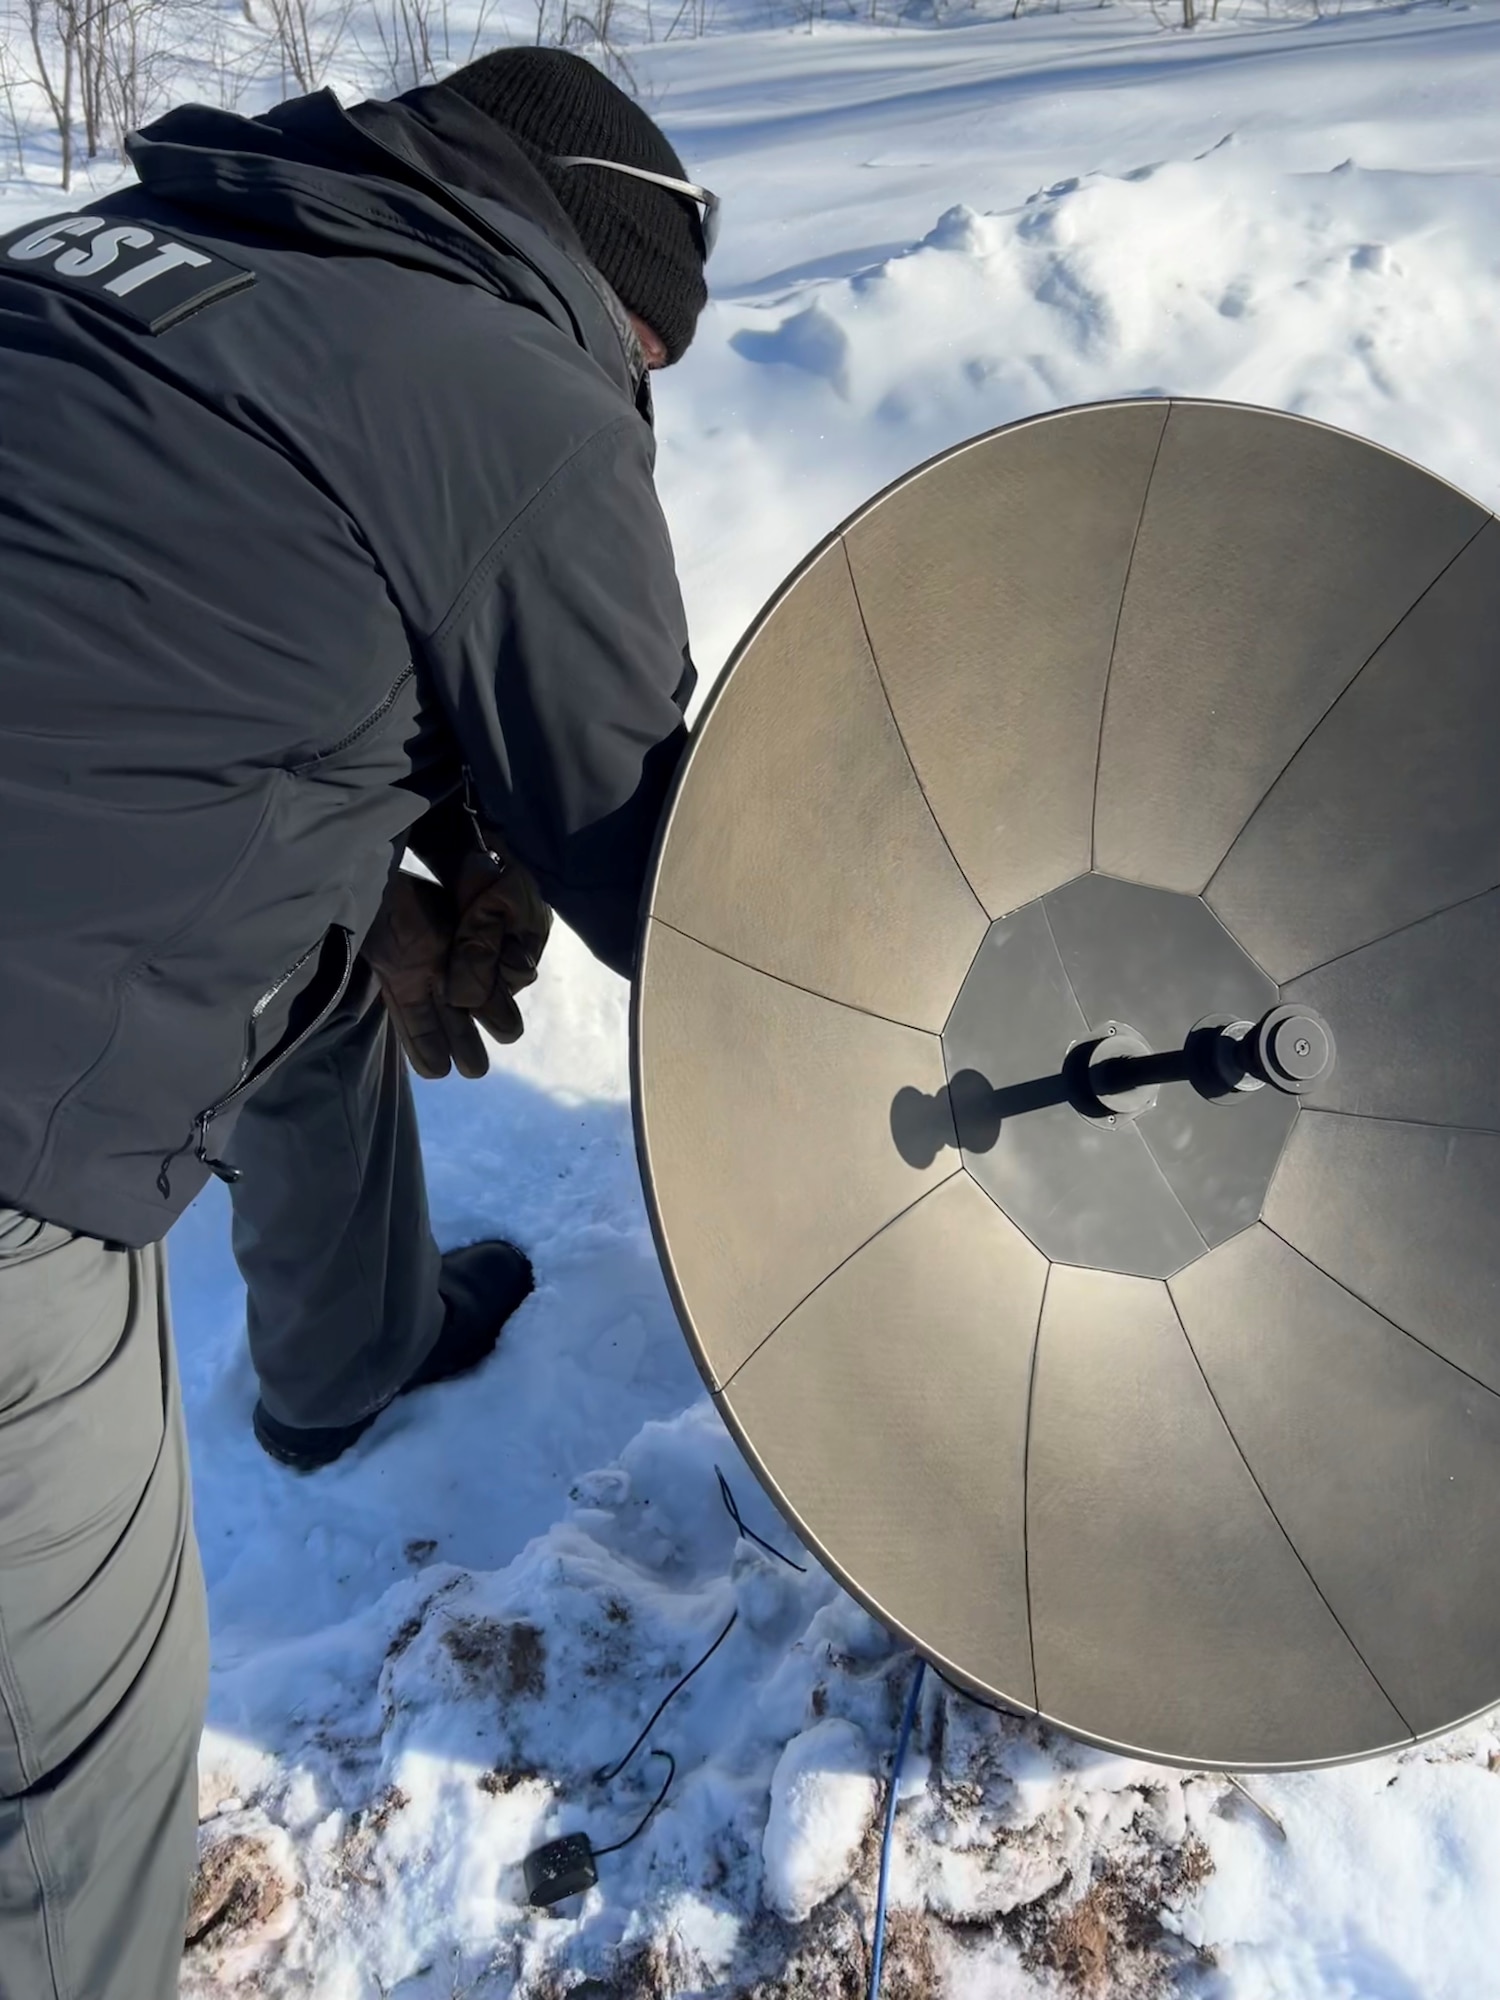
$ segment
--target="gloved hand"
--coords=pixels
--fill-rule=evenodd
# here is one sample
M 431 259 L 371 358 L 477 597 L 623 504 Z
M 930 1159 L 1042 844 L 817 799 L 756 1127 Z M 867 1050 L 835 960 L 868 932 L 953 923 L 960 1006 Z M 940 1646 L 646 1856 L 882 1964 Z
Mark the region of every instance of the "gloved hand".
M 494 833 L 486 833 L 490 854 L 466 854 L 454 886 L 461 913 L 449 955 L 445 994 L 448 1005 L 472 1015 L 500 1043 L 512 1043 L 522 1035 L 524 1023 L 514 996 L 537 979 L 537 966 L 550 934 L 553 915 L 529 872 Z
M 487 1073 L 488 1059 L 473 1018 L 447 1001 L 445 987 L 449 954 L 458 923 L 458 910 L 448 892 L 438 884 L 398 870 L 390 879 L 377 918 L 362 946 L 362 953 L 378 975 L 385 1005 L 413 1069 L 425 1078 L 441 1078 L 456 1064 L 462 1076 L 477 1077 Z
M 361 950 L 380 980 L 384 1000 L 411 1065 L 423 1078 L 442 1078 L 454 1066 L 467 1079 L 484 1076 L 490 1062 L 475 1019 L 499 1040 L 513 1043 L 524 1029 L 513 994 L 535 980 L 537 963 L 551 928 L 551 914 L 528 872 L 493 840 L 496 860 L 475 852 L 464 858 L 453 891 L 399 870 L 389 881 L 382 906 Z

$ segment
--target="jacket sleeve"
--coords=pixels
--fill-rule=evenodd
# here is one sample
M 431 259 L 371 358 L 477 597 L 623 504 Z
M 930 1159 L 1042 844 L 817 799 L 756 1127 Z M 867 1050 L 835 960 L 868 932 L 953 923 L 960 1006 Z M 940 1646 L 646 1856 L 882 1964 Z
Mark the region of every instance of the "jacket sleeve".
M 407 830 L 402 844 L 428 867 L 441 885 L 450 886 L 456 881 L 465 856 L 480 849 L 478 838 L 462 802 L 461 793 L 455 792 L 433 806 Z
M 628 978 L 633 968 L 637 916 L 660 814 L 687 737 L 683 713 L 695 679 L 668 532 L 652 481 L 651 432 L 633 415 L 598 431 L 554 474 L 491 546 L 428 645 L 429 665 L 472 780 L 479 812 L 503 833 L 553 906 L 601 960 Z

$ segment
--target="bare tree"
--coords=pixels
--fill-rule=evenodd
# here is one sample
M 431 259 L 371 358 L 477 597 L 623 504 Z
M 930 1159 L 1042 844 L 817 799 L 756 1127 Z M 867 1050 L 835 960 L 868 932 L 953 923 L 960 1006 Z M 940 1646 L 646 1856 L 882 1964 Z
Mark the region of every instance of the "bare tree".
M 706 32 L 710 13 L 710 0 L 680 0 L 676 13 L 663 39 L 669 41 L 680 31 L 684 31 L 690 39 L 700 38 Z M 874 0 L 870 0 L 873 11 Z
M 35 80 L 44 94 L 59 141 L 62 189 L 67 192 L 71 185 L 73 166 L 73 107 L 78 58 L 77 0 L 25 0 L 26 20 L 35 69 Z
M 319 88 L 341 45 L 352 13 L 353 0 L 335 0 L 327 8 L 318 8 L 315 0 L 265 0 L 274 53 L 285 76 L 290 76 L 304 93 Z
M 625 51 L 626 22 L 621 13 L 619 0 L 535 0 L 534 44 L 574 49 L 592 57 L 619 83 L 634 94 L 637 81 Z M 683 6 L 699 4 L 699 0 L 683 0 Z
M 82 117 L 86 155 L 91 160 L 99 155 L 105 118 L 106 68 L 110 0 L 79 0 L 75 13 L 79 109 Z
M 792 11 L 793 19 L 800 25 L 805 25 L 810 34 L 816 24 L 830 18 L 829 0 L 793 0 Z M 837 13 L 839 18 L 851 20 L 856 16 L 855 0 L 838 0 Z
M 416 86 L 436 75 L 434 56 L 434 29 L 440 30 L 446 59 L 447 41 L 446 5 L 434 21 L 434 0 L 376 0 L 371 12 L 379 42 L 382 79 L 395 93 Z
M 481 0 L 481 3 L 465 61 L 471 63 L 479 52 L 493 0 Z M 445 58 L 451 59 L 447 43 L 447 9 L 445 0 L 444 9 Z
M 472 62 L 478 54 L 493 0 L 482 0 L 475 26 L 465 61 Z M 449 53 L 446 44 L 446 3 L 444 16 L 445 26 L 445 58 Z
M 180 61 L 179 49 L 195 7 L 192 0 L 91 0 L 85 44 L 84 75 L 93 79 L 85 117 L 90 157 L 98 151 L 101 135 L 107 132 L 116 146 L 122 146 L 125 135 L 141 126 L 164 104 Z
M 5 119 L 14 153 L 15 171 L 18 178 L 25 175 L 24 135 L 16 99 L 16 87 L 23 77 L 14 63 L 7 45 L 0 41 L 0 96 L 5 106 Z
M 71 188 L 77 162 L 79 138 L 89 160 L 122 144 L 125 134 L 145 122 L 163 103 L 181 63 L 181 50 L 188 37 L 186 16 L 204 4 L 204 0 L 23 0 L 25 27 L 33 65 L 29 75 L 7 76 L 10 92 L 18 80 L 39 88 L 58 139 L 62 187 Z
M 211 97 L 221 109 L 236 111 L 248 87 L 265 64 L 267 51 L 264 43 L 236 35 L 223 8 L 212 0 L 204 0 L 201 54 L 193 68 L 203 81 L 197 94 Z M 241 0 L 242 19 L 252 28 L 256 27 L 249 0 Z

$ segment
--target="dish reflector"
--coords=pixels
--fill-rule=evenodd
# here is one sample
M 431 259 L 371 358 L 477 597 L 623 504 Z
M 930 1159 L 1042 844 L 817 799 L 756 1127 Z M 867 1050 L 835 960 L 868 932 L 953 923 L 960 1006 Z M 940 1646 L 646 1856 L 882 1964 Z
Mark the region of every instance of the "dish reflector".
M 696 732 L 664 830 L 646 913 L 634 1017 L 637 1138 L 659 1246 L 686 1335 L 716 1402 L 778 1506 L 852 1592 L 961 1684 L 1105 1745 L 1164 1762 L 1244 1768 L 1318 1764 L 1400 1745 L 1500 1701 L 1500 1043 L 1491 1029 L 1500 966 L 1500 522 L 1433 476 L 1363 441 L 1296 418 L 1218 403 L 1149 400 L 1078 408 L 975 439 L 915 471 L 857 513 L 780 590 L 739 648 Z

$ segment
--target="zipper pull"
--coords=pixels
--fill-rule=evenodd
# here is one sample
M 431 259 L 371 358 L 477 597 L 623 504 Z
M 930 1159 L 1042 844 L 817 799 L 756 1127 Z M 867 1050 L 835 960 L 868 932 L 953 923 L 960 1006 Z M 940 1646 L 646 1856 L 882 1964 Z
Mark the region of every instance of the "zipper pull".
M 197 1121 L 198 1136 L 195 1152 L 197 1159 L 221 1180 L 230 1185 L 237 1183 L 244 1175 L 241 1169 L 209 1155 L 207 1149 L 208 1127 L 212 1113 L 199 1113 Z
M 462 798 L 463 808 L 471 823 L 478 844 L 489 860 L 503 873 L 508 865 L 492 848 L 487 838 L 479 816 L 476 792 L 469 767 L 465 764 L 462 768 Z

